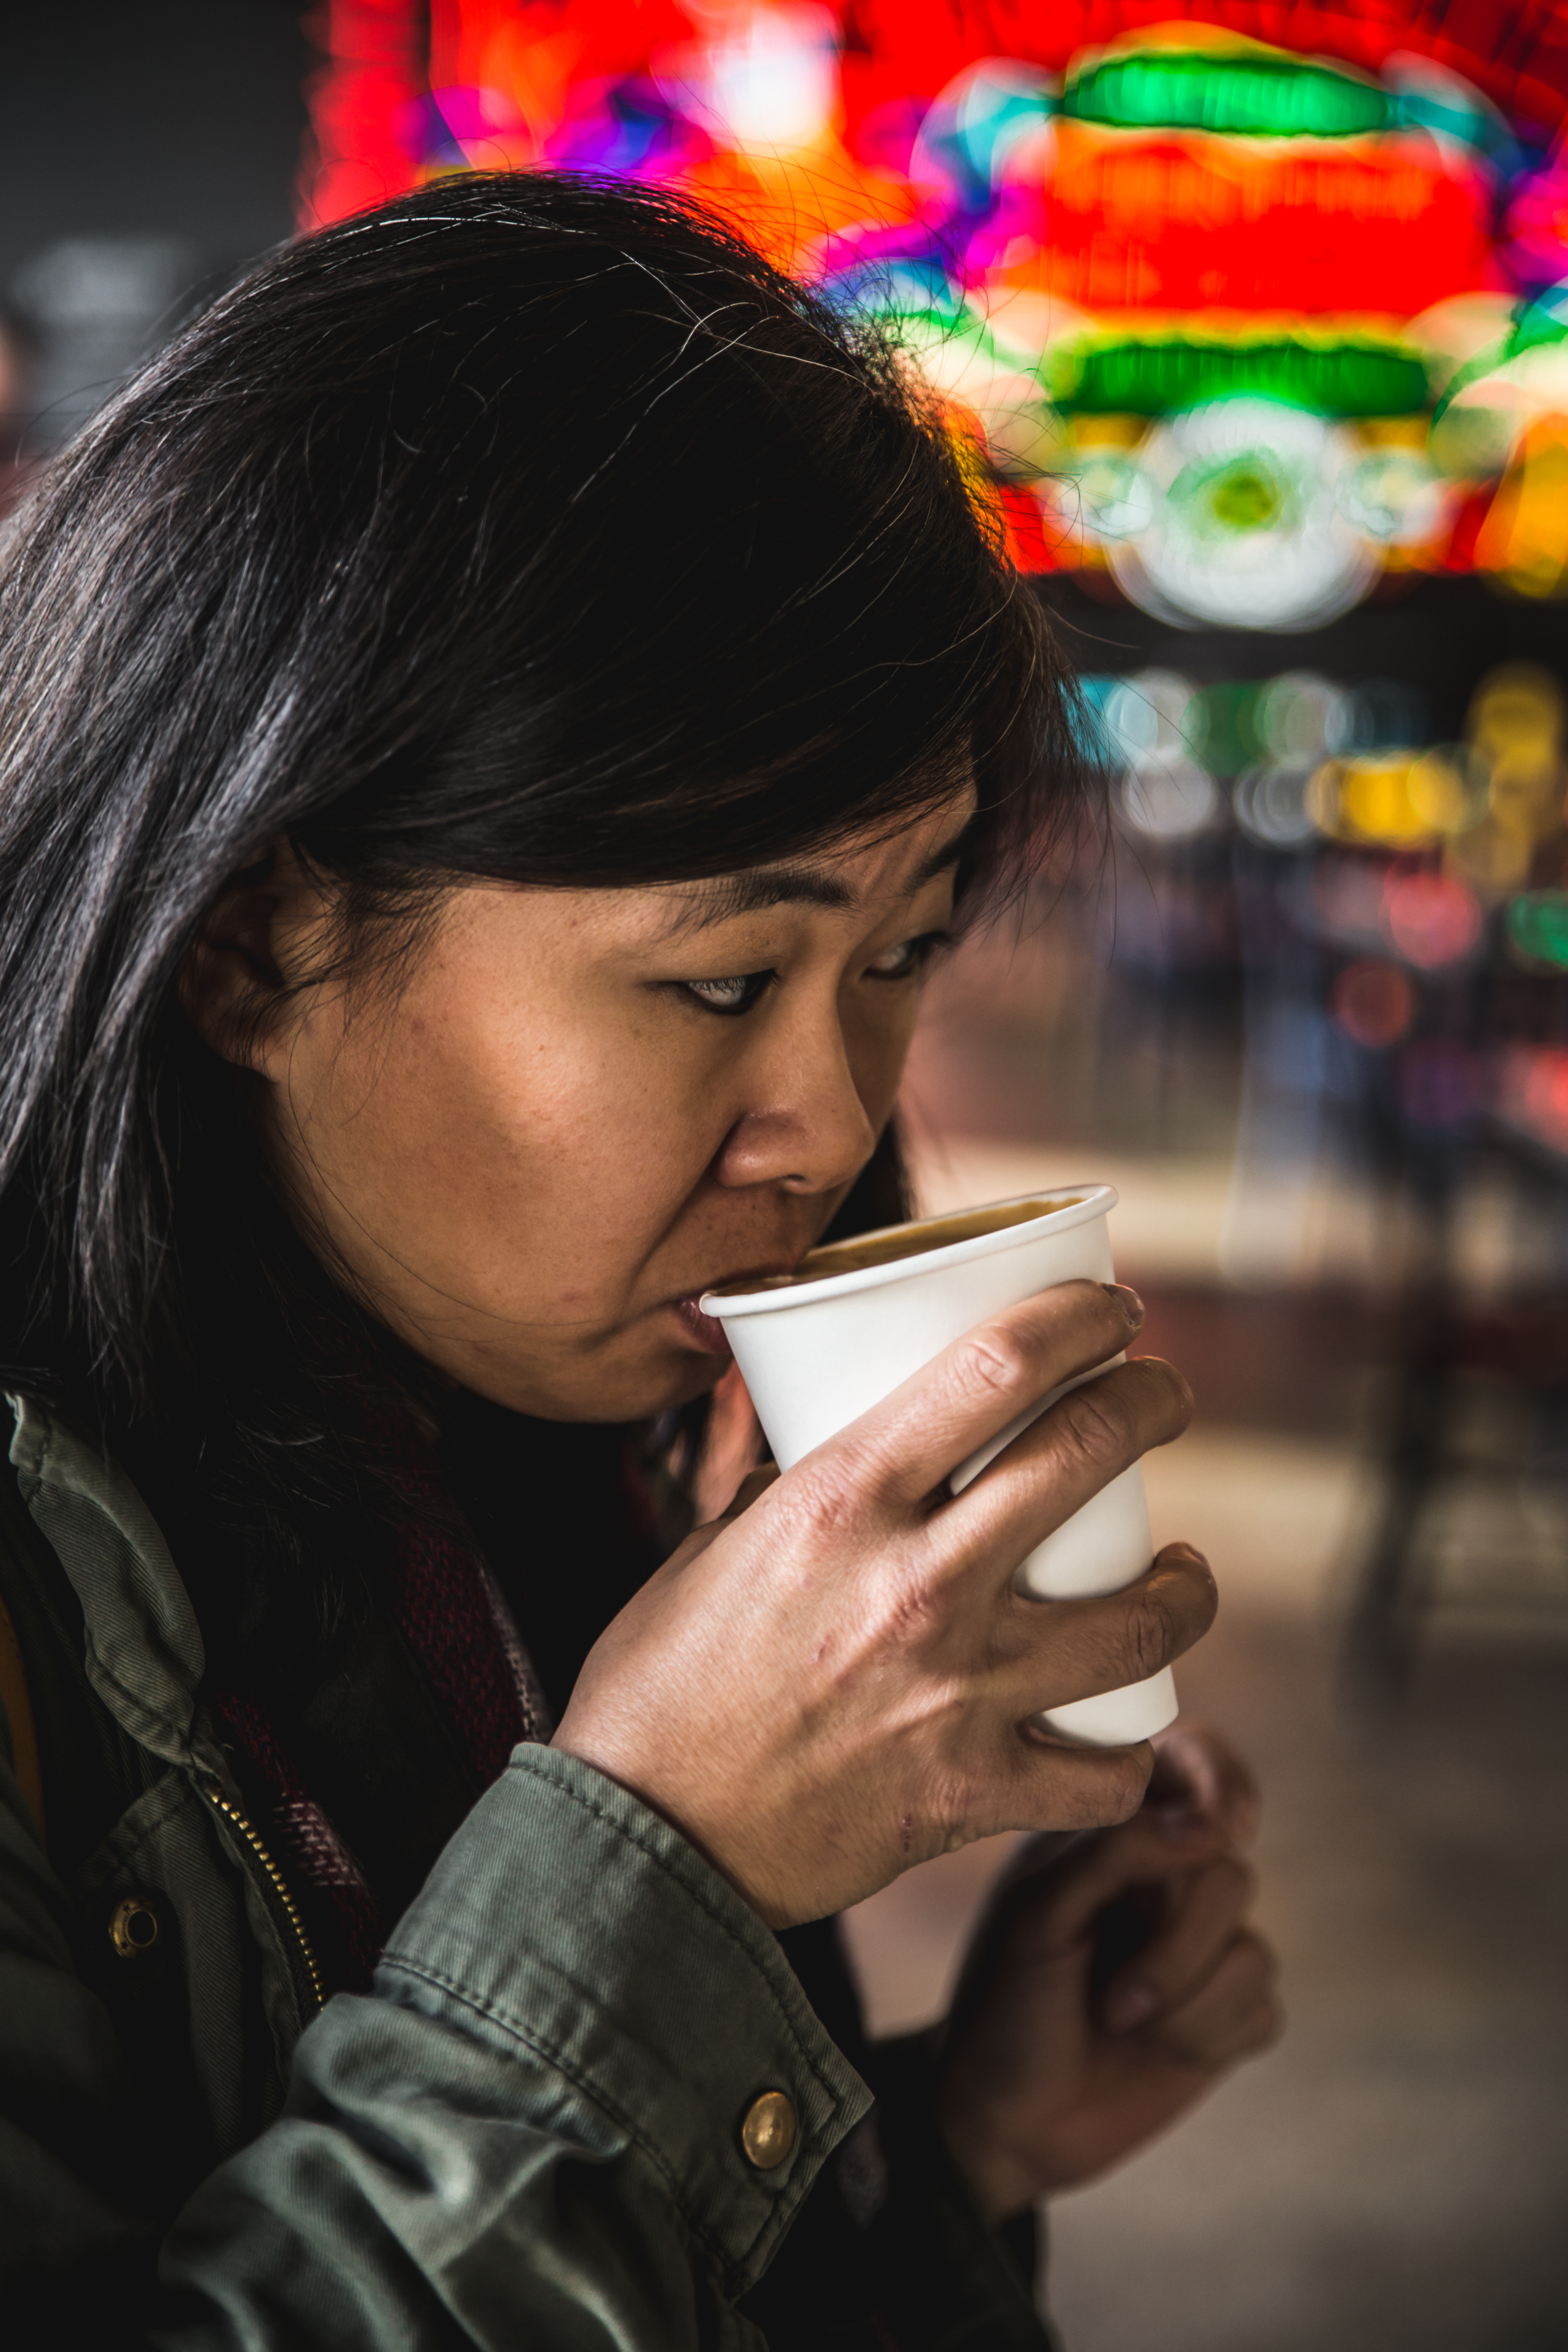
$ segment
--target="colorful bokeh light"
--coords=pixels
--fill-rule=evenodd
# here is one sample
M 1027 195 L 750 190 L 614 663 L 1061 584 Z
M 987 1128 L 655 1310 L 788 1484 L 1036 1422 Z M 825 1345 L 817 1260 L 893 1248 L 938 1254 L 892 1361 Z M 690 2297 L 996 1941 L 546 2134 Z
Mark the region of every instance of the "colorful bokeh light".
M 1522 962 L 1568 972 L 1568 890 L 1552 889 L 1520 895 L 1510 905 L 1507 920 L 1510 940 Z
M 624 173 L 696 194 L 836 299 L 886 312 L 947 401 L 953 431 L 978 438 L 1006 481 L 1007 542 L 1020 569 L 1099 571 L 1158 615 L 1240 626 L 1307 627 L 1365 594 L 1384 569 L 1480 570 L 1510 594 L 1568 593 L 1568 34 L 1554 3 L 1323 6 L 1229 0 L 1215 15 L 1166 19 L 1152 0 L 328 0 L 315 23 L 328 58 L 311 89 L 316 152 L 302 191 L 305 220 L 328 220 L 446 172 L 550 164 Z M 1235 460 L 1223 482 L 1185 462 L 1193 436 L 1229 439 Z
M 1382 925 L 1389 944 L 1412 965 L 1425 971 L 1436 971 L 1466 959 L 1479 940 L 1483 926 L 1482 911 L 1473 892 L 1458 877 L 1422 871 L 1391 875 L 1383 896 Z
M 1517 1045 L 1503 1055 L 1497 1107 L 1507 1122 L 1559 1154 L 1568 1155 L 1568 1048 L 1556 1045 Z
M 1416 992 L 1407 973 L 1397 965 L 1372 959 L 1360 959 L 1342 968 L 1330 992 L 1330 1013 L 1339 1026 L 1355 1044 L 1372 1050 L 1386 1049 L 1402 1040 L 1414 1024 L 1418 1005 Z

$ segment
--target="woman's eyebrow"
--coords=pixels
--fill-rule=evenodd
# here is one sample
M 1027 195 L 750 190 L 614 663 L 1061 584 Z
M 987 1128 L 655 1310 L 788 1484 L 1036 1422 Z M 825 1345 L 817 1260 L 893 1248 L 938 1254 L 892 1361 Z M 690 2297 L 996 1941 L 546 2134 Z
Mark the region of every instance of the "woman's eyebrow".
M 784 864 L 721 877 L 691 886 L 671 926 L 672 932 L 681 933 L 710 927 L 738 916 L 789 904 L 804 904 L 839 909 L 855 904 L 855 894 L 843 880 L 818 866 Z M 910 881 L 910 896 L 962 860 L 973 828 L 973 819 L 924 860 Z
M 761 911 L 785 904 L 805 904 L 840 909 L 854 903 L 854 892 L 841 880 L 822 869 L 805 866 L 779 866 L 724 876 L 692 886 L 675 917 L 672 930 L 681 932 L 710 927 L 742 914 Z

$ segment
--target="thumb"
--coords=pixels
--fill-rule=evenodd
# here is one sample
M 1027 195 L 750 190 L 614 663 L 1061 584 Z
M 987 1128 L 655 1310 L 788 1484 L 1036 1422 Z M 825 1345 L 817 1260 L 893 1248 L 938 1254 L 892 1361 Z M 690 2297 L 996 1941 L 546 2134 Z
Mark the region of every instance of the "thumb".
M 1234 1845 L 1247 1846 L 1257 1833 L 1261 1795 L 1247 1763 L 1219 1731 L 1210 1725 L 1183 1721 L 1154 1737 L 1155 1762 L 1143 1810 L 1206 1821 Z
M 1101 1912 L 1135 1888 L 1148 1888 L 1181 1879 L 1228 1848 L 1228 1841 L 1212 1822 L 1185 1812 L 1168 1818 L 1156 1811 L 1141 1813 L 1129 1822 L 1083 1843 L 1057 1867 L 1024 1888 L 1014 1920 L 1021 1956 L 1052 1958 L 1091 1941 Z

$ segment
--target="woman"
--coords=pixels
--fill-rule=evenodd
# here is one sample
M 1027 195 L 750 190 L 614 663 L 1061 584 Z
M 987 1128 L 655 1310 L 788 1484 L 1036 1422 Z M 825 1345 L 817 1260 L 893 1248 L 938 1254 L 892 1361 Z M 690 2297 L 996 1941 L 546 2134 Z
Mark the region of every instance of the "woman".
M 16 1640 L 3 1905 L 7 2302 L 56 2340 L 91 2319 L 163 2345 L 1037 2344 L 1026 2276 L 1032 2200 L 1132 2147 L 1272 2029 L 1268 1957 L 1246 1926 L 1246 1779 L 1211 1744 L 1177 1742 L 1142 1812 L 1150 1755 L 1061 1748 L 1027 1728 L 1034 1711 L 1152 1672 L 1208 1624 L 1207 1570 L 1178 1546 L 1127 1596 L 1043 1608 L 1011 1595 L 1010 1569 L 1047 1528 L 1185 1418 L 1177 1376 L 1134 1362 L 1045 1416 L 955 1503 L 946 1473 L 1047 1386 L 1120 1350 L 1139 1320 L 1131 1294 L 1076 1284 L 997 1319 L 810 1460 L 690 1534 L 679 1491 L 723 1355 L 696 1298 L 719 1278 L 790 1267 L 820 1235 L 900 1213 L 890 1115 L 925 961 L 984 888 L 1070 811 L 1063 685 L 1047 636 L 898 364 L 710 224 L 653 196 L 562 178 L 449 182 L 279 253 L 183 335 L 64 457 L 12 544 L 3 597 L 0 1067 L 14 1477 L 0 1483 L 0 1579 Z M 993 1831 L 1123 1824 L 1005 1892 L 942 2037 L 868 2049 L 828 1916 L 926 1855 Z

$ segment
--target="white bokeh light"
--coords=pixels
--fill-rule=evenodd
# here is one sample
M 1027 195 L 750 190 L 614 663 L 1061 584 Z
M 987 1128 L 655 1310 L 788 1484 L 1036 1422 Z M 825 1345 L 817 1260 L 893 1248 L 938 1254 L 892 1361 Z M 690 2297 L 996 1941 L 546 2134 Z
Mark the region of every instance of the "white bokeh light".
M 658 79 L 665 98 L 726 147 L 762 153 L 796 152 L 820 142 L 831 128 L 838 100 L 838 27 L 826 8 L 808 5 L 792 7 L 746 7 L 702 10 L 711 37 L 686 49 Z
M 1210 402 L 1154 425 L 1138 451 L 1139 467 L 1160 490 L 1150 526 L 1138 538 L 1108 544 L 1108 561 L 1120 587 L 1141 608 L 1178 625 L 1293 629 L 1321 624 L 1350 608 L 1368 591 L 1379 569 L 1380 556 L 1341 512 L 1335 493 L 1341 478 L 1363 454 L 1350 434 L 1322 416 L 1273 400 L 1240 395 Z

